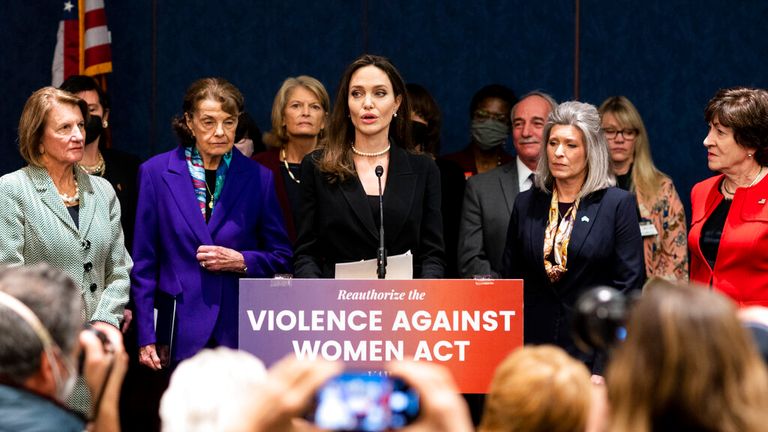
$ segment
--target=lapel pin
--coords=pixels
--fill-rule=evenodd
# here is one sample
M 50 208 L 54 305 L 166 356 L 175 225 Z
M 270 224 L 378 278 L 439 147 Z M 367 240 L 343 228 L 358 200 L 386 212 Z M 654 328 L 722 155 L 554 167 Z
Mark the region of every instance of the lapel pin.
M 584 222 L 588 223 L 589 222 L 589 218 L 585 215 L 586 216 L 582 216 L 581 221 Z
M 758 204 L 764 204 L 766 203 L 766 199 L 765 198 L 761 198 L 763 199 L 758 200 Z

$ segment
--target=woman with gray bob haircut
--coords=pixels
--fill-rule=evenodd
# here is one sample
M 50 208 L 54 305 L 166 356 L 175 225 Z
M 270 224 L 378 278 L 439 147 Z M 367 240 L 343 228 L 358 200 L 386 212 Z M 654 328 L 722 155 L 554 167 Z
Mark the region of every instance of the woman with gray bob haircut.
M 609 155 L 607 149 L 607 142 L 601 128 L 600 116 L 594 105 L 573 101 L 562 103 L 550 113 L 543 135 L 543 142 L 548 142 L 553 127 L 558 125 L 571 126 L 578 128 L 583 135 L 586 152 L 587 166 L 586 179 L 579 192 L 580 197 L 608 187 L 615 186 L 615 178 L 611 170 Z M 548 192 L 552 189 L 555 179 L 549 167 L 548 152 L 541 152 L 534 182 L 536 187 Z
M 639 226 L 636 201 L 630 193 L 614 187 L 615 180 L 611 172 L 608 152 L 597 109 L 588 103 L 567 102 L 559 105 L 550 115 L 542 137 L 546 147 L 541 154 L 533 188 L 518 195 L 511 215 L 503 261 L 502 275 L 506 278 L 524 280 L 524 340 L 526 344 L 554 344 L 563 348 L 571 355 L 585 362 L 593 373 L 601 373 L 601 366 L 595 354 L 582 352 L 577 349 L 570 333 L 570 325 L 576 300 L 586 290 L 599 285 L 611 286 L 624 292 L 640 289 L 644 279 L 643 247 Z

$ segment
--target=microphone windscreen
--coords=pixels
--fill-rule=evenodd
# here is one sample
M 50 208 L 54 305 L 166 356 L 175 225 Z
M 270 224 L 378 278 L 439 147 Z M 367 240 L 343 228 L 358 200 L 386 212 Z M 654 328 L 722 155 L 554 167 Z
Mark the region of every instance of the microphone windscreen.
M 377 177 L 381 177 L 383 174 L 383 168 L 381 165 L 377 165 L 375 168 L 375 172 L 377 176 Z

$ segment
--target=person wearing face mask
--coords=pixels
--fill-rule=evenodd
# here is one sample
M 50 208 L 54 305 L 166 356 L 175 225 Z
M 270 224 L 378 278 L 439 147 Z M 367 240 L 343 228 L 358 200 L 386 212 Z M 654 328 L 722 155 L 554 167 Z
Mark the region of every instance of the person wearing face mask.
M 125 248 L 120 220 L 121 209 L 113 188 L 105 179 L 87 174 L 77 166 L 83 155 L 85 145 L 84 132 L 89 110 L 85 101 L 68 92 L 51 87 L 44 87 L 31 95 L 24 106 L 19 123 L 19 152 L 29 165 L 0 177 L 0 265 L 29 265 L 44 262 L 64 271 L 78 283 L 83 301 L 82 316 L 96 327 L 105 331 L 118 330 L 128 300 L 129 276 L 133 263 Z M 91 409 L 91 399 L 84 382 L 79 382 L 68 402 L 69 406 L 87 415 Z
M 28 267 L 0 267 L 0 431 L 47 431 L 80 432 L 86 429 L 94 431 L 119 431 L 118 414 L 119 391 L 127 366 L 127 355 L 122 348 L 121 333 L 114 328 L 101 334 L 102 340 L 93 331 L 83 331 L 82 302 L 81 293 L 76 284 L 63 272 L 42 263 Z M 93 415 L 86 419 L 79 413 L 70 411 L 63 405 L 68 398 L 80 373 L 95 399 Z M 79 357 L 83 368 L 78 371 Z
M 513 141 L 517 155 L 514 160 L 496 169 L 470 178 L 467 183 L 461 215 L 458 250 L 459 273 L 461 277 L 466 278 L 483 275 L 499 278 L 501 270 L 502 258 L 510 216 L 518 193 L 530 189 L 533 184 L 533 174 L 536 169 L 542 146 L 542 135 L 549 113 L 557 107 L 556 101 L 546 93 L 535 91 L 525 95 L 512 107 Z
M 86 123 L 85 138 L 85 146 L 82 160 L 78 163 L 78 167 L 87 174 L 103 177 L 110 182 L 114 189 L 121 206 L 121 224 L 123 228 L 126 248 L 131 251 L 133 239 L 137 193 L 136 184 L 137 173 L 141 160 L 133 155 L 108 146 L 108 130 L 111 106 L 109 97 L 93 77 L 81 75 L 73 75 L 66 79 L 59 88 L 74 94 L 88 103 L 89 118 Z M 130 321 L 126 318 L 126 328 Z
M 510 134 L 510 110 L 517 101 L 517 97 L 511 89 L 499 84 L 491 84 L 480 89 L 473 97 L 470 104 L 471 134 L 471 143 L 463 150 L 443 156 L 443 158 L 456 162 L 463 168 L 466 178 L 476 174 L 486 172 L 514 160 L 504 147 Z
M 235 141 L 234 145 L 245 157 L 251 157 L 266 150 L 265 144 L 262 140 L 262 135 L 261 131 L 253 119 L 245 110 L 240 116 L 235 134 Z
M 406 88 L 411 107 L 411 127 L 414 145 L 417 149 L 433 158 L 440 172 L 441 190 L 441 211 L 443 219 L 443 234 L 445 245 L 445 278 L 458 278 L 456 257 L 462 201 L 463 194 L 466 182 L 462 168 L 455 162 L 441 158 L 437 158 L 440 152 L 440 136 L 442 120 L 439 106 L 427 89 L 417 83 L 407 83 Z

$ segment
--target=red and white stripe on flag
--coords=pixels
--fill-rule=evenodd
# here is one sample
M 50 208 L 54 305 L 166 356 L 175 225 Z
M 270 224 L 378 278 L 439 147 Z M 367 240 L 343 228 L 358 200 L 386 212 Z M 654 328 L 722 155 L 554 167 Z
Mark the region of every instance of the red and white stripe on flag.
M 54 54 L 52 69 L 52 84 L 57 87 L 69 76 L 79 74 L 94 76 L 111 72 L 112 68 L 110 42 L 110 34 L 107 27 L 104 0 L 65 0 L 63 4 L 63 11 L 57 34 L 57 42 Z

